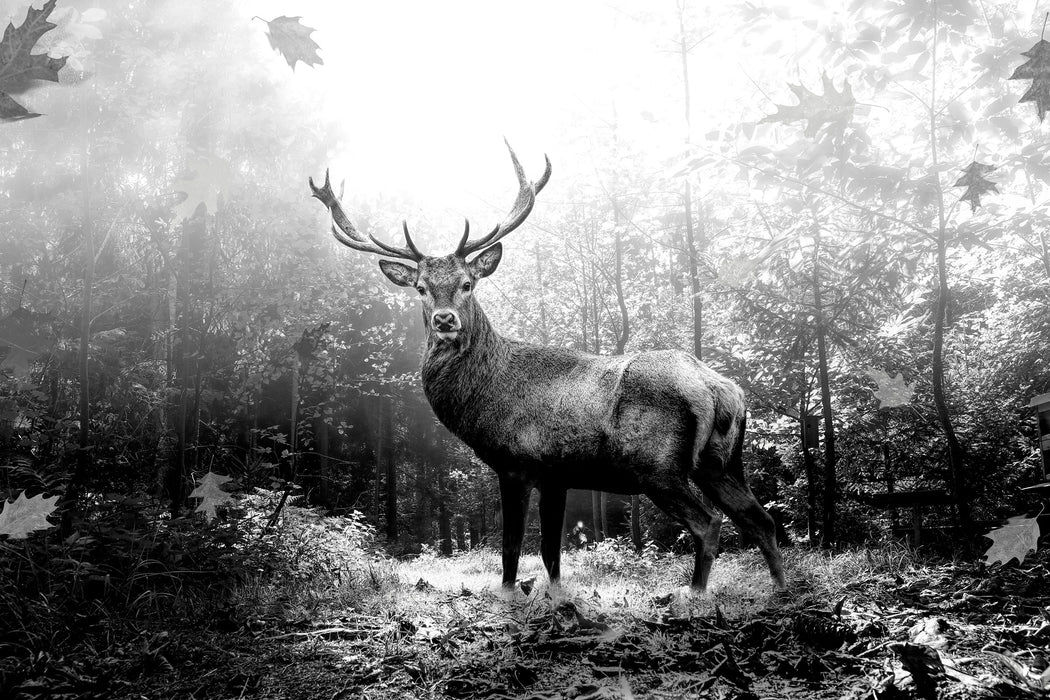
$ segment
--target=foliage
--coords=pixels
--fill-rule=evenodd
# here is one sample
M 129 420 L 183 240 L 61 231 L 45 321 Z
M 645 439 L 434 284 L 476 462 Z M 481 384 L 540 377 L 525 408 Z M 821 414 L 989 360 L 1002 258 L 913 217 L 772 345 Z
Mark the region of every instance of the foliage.
M 58 0 L 49 0 L 38 10 L 29 6 L 24 22 L 17 27 L 12 23 L 8 24 L 0 41 L 0 121 L 16 121 L 41 116 L 37 113 L 31 112 L 12 98 L 29 89 L 35 81 L 46 81 L 59 82 L 59 71 L 66 65 L 67 57 L 53 58 L 46 53 L 33 54 L 32 50 L 43 35 L 58 26 L 48 20 Z
M 1037 518 L 1030 518 L 1023 516 L 1014 516 L 1008 520 L 1006 524 L 989 532 L 985 537 L 992 540 L 992 544 L 984 554 L 985 559 L 989 565 L 1000 563 L 1005 565 L 1015 558 L 1021 564 L 1026 556 L 1037 548 L 1040 535 L 1040 530 Z
M 12 501 L 3 500 L 0 505 L 0 535 L 6 535 L 11 539 L 24 539 L 34 532 L 54 527 L 47 519 L 54 511 L 57 505 L 58 495 L 46 499 L 42 494 L 27 498 L 25 490 Z
M 316 53 L 320 47 L 309 36 L 316 30 L 301 24 L 301 17 L 280 16 L 272 20 L 263 20 L 268 25 L 268 39 L 272 48 L 283 56 L 294 72 L 296 62 L 300 61 L 309 66 L 320 65 L 324 63 Z

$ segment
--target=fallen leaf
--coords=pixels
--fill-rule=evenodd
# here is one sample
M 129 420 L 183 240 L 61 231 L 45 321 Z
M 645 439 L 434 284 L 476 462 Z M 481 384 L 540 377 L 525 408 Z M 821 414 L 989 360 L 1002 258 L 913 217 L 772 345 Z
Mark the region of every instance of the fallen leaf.
M 3 501 L 3 507 L 0 511 L 0 535 L 6 535 L 13 539 L 24 539 L 33 532 L 50 528 L 55 526 L 47 521 L 47 517 L 52 514 L 57 506 L 58 494 L 47 499 L 41 494 L 31 498 L 26 497 L 25 490 L 13 502 Z
M 41 36 L 58 26 L 47 20 L 58 0 L 48 0 L 39 11 L 29 6 L 24 22 L 19 26 L 9 23 L 0 42 L 0 121 L 14 121 L 36 117 L 42 115 L 28 110 L 11 97 L 25 91 L 37 81 L 59 82 L 58 71 L 64 67 L 67 57 L 53 58 L 44 53 L 32 54 L 32 50 Z
M 309 66 L 322 65 L 323 61 L 318 55 L 319 45 L 310 38 L 310 34 L 317 30 L 300 24 L 301 17 L 281 16 L 269 21 L 263 20 L 268 26 L 268 37 L 271 47 L 282 55 L 294 72 L 296 62 L 301 61 Z
M 231 480 L 231 477 L 217 474 L 210 471 L 199 480 L 198 485 L 190 495 L 191 498 L 200 498 L 201 502 L 194 512 L 203 512 L 208 522 L 212 522 L 217 515 L 217 507 L 233 501 L 232 497 L 222 489 L 221 485 Z
M 1020 564 L 1030 551 L 1036 550 L 1040 532 L 1037 518 L 1028 518 L 1024 516 L 1015 516 L 1007 520 L 1006 524 L 987 533 L 984 537 L 992 540 L 993 544 L 984 554 L 988 565 L 999 563 L 1005 564 L 1016 558 Z

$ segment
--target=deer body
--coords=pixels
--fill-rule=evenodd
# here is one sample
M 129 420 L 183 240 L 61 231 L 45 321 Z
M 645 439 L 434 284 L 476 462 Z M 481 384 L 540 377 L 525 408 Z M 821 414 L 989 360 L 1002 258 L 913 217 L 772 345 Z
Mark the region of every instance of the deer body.
M 696 548 L 692 587 L 704 590 L 717 548 L 722 516 L 703 502 L 706 495 L 760 545 L 777 587 L 785 588 L 781 557 L 775 542 L 773 522 L 746 485 L 741 457 L 746 410 L 741 389 L 690 355 L 677 351 L 657 351 L 628 356 L 601 356 L 505 339 L 494 329 L 473 294 L 474 285 L 496 269 L 503 253 L 500 239 L 523 222 L 550 174 L 550 163 L 538 184 L 528 184 L 515 155 L 510 151 L 520 185 L 518 200 L 507 219 L 479 241 L 469 242 L 469 223 L 455 253 L 441 257 L 424 256 L 414 245 L 405 225 L 406 248 L 391 246 L 369 236 L 367 241 L 349 222 L 327 180 L 322 188 L 310 187 L 333 215 L 335 237 L 350 248 L 415 261 L 416 267 L 381 259 L 380 268 L 393 283 L 418 290 L 422 300 L 427 337 L 422 366 L 423 389 L 438 419 L 497 473 L 503 514 L 503 586 L 512 588 L 516 579 L 528 503 L 533 487 L 540 491 L 541 556 L 553 582 L 559 578 L 566 490 L 576 488 L 645 495 L 690 531 Z

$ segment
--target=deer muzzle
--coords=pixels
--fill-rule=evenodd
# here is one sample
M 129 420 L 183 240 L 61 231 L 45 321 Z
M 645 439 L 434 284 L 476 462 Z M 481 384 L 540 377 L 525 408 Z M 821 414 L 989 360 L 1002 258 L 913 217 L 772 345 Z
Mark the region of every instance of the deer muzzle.
M 454 311 L 448 310 L 438 310 L 432 316 L 432 329 L 440 340 L 454 340 L 462 326 L 458 316 Z

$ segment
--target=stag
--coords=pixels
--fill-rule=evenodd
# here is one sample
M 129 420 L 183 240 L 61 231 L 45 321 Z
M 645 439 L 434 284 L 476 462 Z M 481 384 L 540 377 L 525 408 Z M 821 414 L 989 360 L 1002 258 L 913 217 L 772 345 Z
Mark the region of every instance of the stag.
M 503 255 L 502 239 L 523 224 L 552 173 L 549 158 L 542 178 L 531 184 L 509 143 L 508 149 L 520 187 L 509 215 L 485 236 L 471 241 L 469 219 L 455 252 L 441 257 L 422 254 L 403 222 L 405 247 L 389 244 L 354 227 L 331 188 L 327 171 L 322 188 L 309 181 L 314 196 L 330 210 L 335 238 L 350 249 L 413 263 L 379 260 L 381 270 L 393 284 L 415 289 L 421 298 L 426 337 L 421 373 L 424 392 L 437 418 L 495 471 L 499 481 L 503 518 L 502 549 L 503 587 L 515 585 L 528 505 L 534 487 L 540 494 L 541 557 L 553 584 L 559 580 L 566 491 L 571 488 L 645 495 L 691 533 L 696 550 L 691 587 L 703 592 L 717 551 L 722 516 L 702 498 L 706 496 L 760 546 L 777 588 L 785 588 L 782 560 L 775 541 L 774 523 L 746 484 L 742 456 L 746 412 L 742 389 L 692 356 L 681 351 L 657 351 L 621 356 L 603 356 L 516 341 L 502 336 L 489 321 L 474 293 L 477 283 L 495 271 Z

